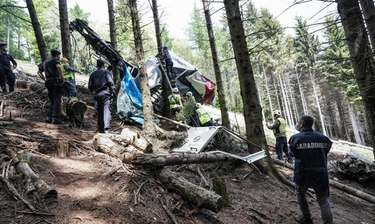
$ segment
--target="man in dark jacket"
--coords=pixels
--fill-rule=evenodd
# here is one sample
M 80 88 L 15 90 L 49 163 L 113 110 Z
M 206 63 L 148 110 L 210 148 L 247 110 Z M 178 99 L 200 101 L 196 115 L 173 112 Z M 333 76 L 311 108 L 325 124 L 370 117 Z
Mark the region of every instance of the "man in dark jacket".
M 5 43 L 0 43 L 0 85 L 2 89 L 3 92 L 7 92 L 6 88 L 5 77 L 7 77 L 9 89 L 9 93 L 14 91 L 15 80 L 15 76 L 12 70 L 10 62 L 12 62 L 14 68 L 18 67 L 16 62 L 11 55 L 7 53 L 7 44 Z
M 115 86 L 113 80 L 109 71 L 105 67 L 105 61 L 98 59 L 97 62 L 97 70 L 91 73 L 89 80 L 88 87 L 91 92 L 95 94 L 94 99 L 98 104 L 98 127 L 99 133 L 109 133 L 111 126 L 111 106 L 114 98 L 115 92 Z
M 165 46 L 163 48 L 163 55 L 165 59 L 166 67 L 166 71 L 168 76 L 170 80 L 175 80 L 175 75 L 173 71 L 173 63 L 172 59 L 168 50 L 168 48 L 169 47 Z
M 324 224 L 333 224 L 333 218 L 332 209 L 329 200 L 329 181 L 327 165 L 327 155 L 329 152 L 332 145 L 331 140 L 322 134 L 314 131 L 312 128 L 314 120 L 311 116 L 305 115 L 300 118 L 298 125 L 298 129 L 300 133 L 294 135 L 289 139 L 290 151 L 295 155 L 294 181 L 296 186 L 297 200 L 303 216 L 297 215 L 294 219 L 299 223 L 312 223 L 312 217 L 306 197 L 306 192 L 309 188 L 313 188 L 316 194 L 317 200 L 320 207 L 322 219 Z
M 51 55 L 52 57 L 46 60 L 38 66 L 39 68 L 38 74 L 45 80 L 45 85 L 48 91 L 48 96 L 50 100 L 51 104 L 50 104 L 46 119 L 46 122 L 56 124 L 63 124 L 66 122 L 61 121 L 60 116 L 61 110 L 61 106 L 62 86 L 64 82 L 64 78 L 62 70 L 60 63 L 60 57 L 61 53 L 57 50 L 51 50 Z M 43 76 L 43 72 L 46 74 Z

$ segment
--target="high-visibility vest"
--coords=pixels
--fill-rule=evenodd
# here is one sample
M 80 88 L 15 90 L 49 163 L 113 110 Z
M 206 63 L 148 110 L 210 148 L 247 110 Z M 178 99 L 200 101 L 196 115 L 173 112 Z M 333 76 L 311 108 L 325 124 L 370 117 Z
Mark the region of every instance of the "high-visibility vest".
M 208 112 L 203 109 L 203 108 L 200 107 L 196 109 L 201 126 L 202 125 L 210 121 L 211 120 L 211 116 Z
M 175 108 L 180 107 L 180 95 L 178 94 L 173 94 L 168 97 L 170 105 L 170 109 L 171 109 Z
M 73 73 L 70 71 L 66 70 L 64 65 L 66 65 L 64 64 L 66 63 L 62 64 L 62 66 L 61 66 L 64 78 L 65 79 L 74 79 Z
M 280 123 L 279 127 L 274 129 L 273 130 L 274 134 L 279 133 L 285 134 L 286 132 L 286 120 L 280 117 L 276 119 L 280 122 Z

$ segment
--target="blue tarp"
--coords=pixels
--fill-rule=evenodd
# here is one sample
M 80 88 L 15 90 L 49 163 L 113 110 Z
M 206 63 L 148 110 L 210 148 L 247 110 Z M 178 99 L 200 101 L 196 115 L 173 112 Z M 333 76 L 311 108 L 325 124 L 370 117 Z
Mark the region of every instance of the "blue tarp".
M 135 121 L 136 122 L 143 125 L 144 123 L 143 109 L 142 98 L 142 94 L 139 88 L 136 84 L 132 76 L 129 72 L 126 66 L 124 64 L 124 70 L 125 72 L 118 95 L 117 100 L 117 111 L 119 116 L 121 120 L 129 122 Z

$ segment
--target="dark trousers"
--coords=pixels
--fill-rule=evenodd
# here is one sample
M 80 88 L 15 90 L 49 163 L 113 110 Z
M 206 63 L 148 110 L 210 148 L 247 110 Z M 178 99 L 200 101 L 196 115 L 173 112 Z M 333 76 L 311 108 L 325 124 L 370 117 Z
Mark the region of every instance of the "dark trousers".
M 6 67 L 0 67 L 0 85 L 3 91 L 6 92 L 6 88 L 5 77 L 6 77 L 8 81 L 9 91 L 9 92 L 13 92 L 14 90 L 15 80 L 15 76 L 11 69 Z
M 173 61 L 171 59 L 167 59 L 165 60 L 166 64 L 166 68 L 168 76 L 170 80 L 175 80 L 175 78 L 176 78 L 174 73 L 173 72 Z
M 181 107 L 176 107 L 171 109 L 172 117 L 175 117 L 176 113 L 181 111 Z
M 199 127 L 200 125 L 199 119 L 197 114 L 195 111 L 194 114 L 190 116 L 190 121 L 189 125 L 195 127 Z
M 107 92 L 109 91 L 102 91 L 95 95 L 97 96 L 93 99 L 97 101 L 98 107 L 98 127 L 99 133 L 105 133 L 105 130 L 109 130 L 111 127 L 111 110 L 113 99 L 113 97 Z
M 322 219 L 324 224 L 332 224 L 333 222 L 333 215 L 331 205 L 329 199 L 329 189 L 325 189 L 321 190 L 319 189 L 314 189 L 316 196 L 321 212 Z M 303 215 L 306 219 L 310 219 L 312 218 L 311 213 L 309 207 L 309 203 L 306 197 L 306 193 L 308 189 L 307 187 L 301 186 L 300 186 L 296 184 L 296 188 L 297 200 L 301 211 Z
M 51 104 L 50 104 L 47 116 L 54 119 L 58 120 L 60 119 L 61 107 L 61 101 L 62 89 L 61 84 L 55 81 L 47 81 L 46 80 L 45 85 L 48 91 L 48 96 L 50 100 Z
M 290 158 L 288 146 L 287 141 L 287 137 L 276 137 L 276 143 L 275 147 L 277 154 L 279 160 L 283 160 L 283 151 L 288 159 Z

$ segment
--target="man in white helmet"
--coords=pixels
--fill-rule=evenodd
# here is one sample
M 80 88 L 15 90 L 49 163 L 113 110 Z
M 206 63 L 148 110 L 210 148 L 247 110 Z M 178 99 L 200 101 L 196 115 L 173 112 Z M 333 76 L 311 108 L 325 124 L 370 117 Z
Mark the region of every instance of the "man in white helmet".
M 273 124 L 267 126 L 267 128 L 273 130 L 273 132 L 276 138 L 276 143 L 275 147 L 278 158 L 278 159 L 283 160 L 283 153 L 284 151 L 286 157 L 287 157 L 289 163 L 292 163 L 292 160 L 290 155 L 289 155 L 287 142 L 286 129 L 286 124 L 287 126 L 286 120 L 281 117 L 281 112 L 280 110 L 276 110 L 273 112 L 274 120 Z

